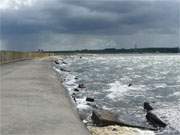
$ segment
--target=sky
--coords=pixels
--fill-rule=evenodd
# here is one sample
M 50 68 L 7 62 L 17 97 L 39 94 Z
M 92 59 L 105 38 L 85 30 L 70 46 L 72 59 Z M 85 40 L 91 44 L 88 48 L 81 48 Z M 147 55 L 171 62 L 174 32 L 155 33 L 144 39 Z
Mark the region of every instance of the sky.
M 180 47 L 180 0 L 0 0 L 0 50 L 15 50 L 26 51 L 42 49 L 45 50 L 69 50 L 92 49 L 117 48 L 134 48 L 135 43 L 137 47 Z

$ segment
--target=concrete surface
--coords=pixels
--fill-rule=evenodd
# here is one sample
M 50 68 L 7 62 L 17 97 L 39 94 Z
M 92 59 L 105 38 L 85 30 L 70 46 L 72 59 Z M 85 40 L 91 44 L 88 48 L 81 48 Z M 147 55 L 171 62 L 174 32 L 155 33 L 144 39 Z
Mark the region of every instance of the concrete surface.
M 0 100 L 1 104 L 0 111 L 0 130 L 1 135 L 89 135 L 89 133 L 82 123 L 80 121 L 77 113 L 75 109 L 70 102 L 66 93 L 64 89 L 58 80 L 55 73 L 51 68 L 49 60 L 29 60 L 0 66 L 0 89 L 1 95 Z

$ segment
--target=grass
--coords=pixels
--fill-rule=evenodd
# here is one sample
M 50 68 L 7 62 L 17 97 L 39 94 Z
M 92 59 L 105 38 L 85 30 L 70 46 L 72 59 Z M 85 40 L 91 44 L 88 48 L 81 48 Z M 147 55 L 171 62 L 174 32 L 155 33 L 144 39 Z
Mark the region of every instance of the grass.
M 0 51 L 0 64 L 2 64 L 12 62 L 23 60 L 29 59 L 40 58 L 45 57 L 50 55 L 52 54 L 40 52 L 25 52 L 9 51 Z

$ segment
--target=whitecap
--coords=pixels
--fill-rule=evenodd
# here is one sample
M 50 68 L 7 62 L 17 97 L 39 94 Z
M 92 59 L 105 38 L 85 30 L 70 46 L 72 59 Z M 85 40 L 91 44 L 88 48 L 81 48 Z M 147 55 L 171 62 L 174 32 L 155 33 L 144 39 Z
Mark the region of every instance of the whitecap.
M 177 76 L 177 81 L 175 82 L 180 83 L 180 76 Z
M 128 86 L 126 85 L 121 84 L 119 81 L 115 81 L 114 83 L 108 84 L 110 85 L 110 89 L 109 89 L 105 91 L 112 92 L 105 97 L 107 97 L 111 99 L 114 99 L 120 97 L 118 96 L 123 96 L 128 90 Z
M 77 88 L 78 84 L 76 82 L 75 76 L 72 74 L 68 72 L 64 72 L 59 69 L 60 68 L 54 67 L 53 68 L 54 70 L 60 74 L 62 79 L 63 79 L 63 84 L 66 89 L 70 92 L 71 95 L 72 93 L 74 88 Z
M 165 83 L 158 83 L 154 84 L 155 86 L 155 88 L 166 88 L 167 86 L 167 84 Z
M 54 70 L 59 73 L 61 72 L 61 70 L 55 67 L 53 67 L 53 71 Z
M 176 91 L 178 92 L 173 93 L 174 96 L 180 96 L 180 91 Z
M 134 85 L 130 87 L 126 84 L 122 84 L 121 82 L 117 81 L 113 82 L 115 83 L 110 83 L 109 85 L 110 87 L 111 88 L 104 91 L 111 92 L 105 97 L 111 98 L 109 99 L 115 100 L 120 97 L 122 97 L 126 95 L 129 95 L 133 92 L 138 91 L 136 92 L 142 91 L 148 88 L 145 87 L 145 85 Z

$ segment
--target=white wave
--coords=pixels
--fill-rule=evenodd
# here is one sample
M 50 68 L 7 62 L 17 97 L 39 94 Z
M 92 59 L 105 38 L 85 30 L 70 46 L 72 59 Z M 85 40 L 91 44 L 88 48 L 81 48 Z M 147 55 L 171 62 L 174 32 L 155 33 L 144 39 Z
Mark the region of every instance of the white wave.
M 61 70 L 55 67 L 53 67 L 53 68 L 56 72 L 61 73 Z
M 139 78 L 143 76 L 138 75 L 134 75 L 134 78 Z
M 53 68 L 54 70 L 60 74 L 64 82 L 63 83 L 64 87 L 70 92 L 71 95 L 72 93 L 74 88 L 77 88 L 78 84 L 76 82 L 75 76 L 72 74 L 68 72 L 64 72 L 59 69 L 60 68 L 54 67 Z
M 128 67 L 125 69 L 132 71 L 133 69 L 134 68 Z
M 156 134 L 152 131 L 142 130 L 135 128 L 137 129 L 131 129 L 134 131 L 135 135 L 154 135 Z
M 111 99 L 115 100 L 120 97 L 122 97 L 126 95 L 131 95 L 129 94 L 138 90 L 139 91 L 141 91 L 147 89 L 146 87 L 145 89 L 145 85 L 133 85 L 129 87 L 128 84 L 122 84 L 121 82 L 117 81 L 113 82 L 115 83 L 108 84 L 110 85 L 110 89 L 106 90 L 106 91 L 111 93 L 106 96 L 107 97 Z
M 160 73 L 164 75 L 166 75 L 170 72 L 168 71 L 161 71 Z
M 149 66 L 149 65 L 141 63 L 141 64 L 137 66 L 137 68 L 142 70 L 143 69 Z
M 68 86 L 77 86 L 75 78 L 75 76 L 71 74 L 66 73 L 65 81 L 64 84 Z
M 167 86 L 167 84 L 165 83 L 156 83 L 155 86 L 157 88 L 166 88 Z
M 132 80 L 130 77 L 126 76 L 123 77 L 119 79 L 122 81 L 131 82 Z
M 180 83 L 180 75 L 178 76 L 177 77 L 177 81 L 175 82 Z
M 78 104 L 77 107 L 79 110 L 86 110 L 90 108 L 90 106 L 86 104 Z
M 92 107 L 88 105 L 84 104 L 78 104 L 77 107 L 80 117 L 83 121 L 85 123 L 86 123 L 91 115 L 92 111 Z
M 126 86 L 122 84 L 118 81 L 113 82 L 115 83 L 108 84 L 110 85 L 110 89 L 109 89 L 105 91 L 112 92 L 106 96 L 109 98 L 114 99 L 120 96 L 123 96 L 125 92 L 126 93 L 128 91 L 128 87 L 126 84 Z
M 105 105 L 103 105 L 102 108 L 104 110 L 110 110 L 108 111 L 112 110 L 112 107 L 108 107 Z
M 176 91 L 178 92 L 175 92 L 171 95 L 174 96 L 180 96 L 180 91 Z
M 84 104 L 85 106 L 86 102 L 86 97 L 82 97 L 84 98 L 80 98 L 76 99 L 76 103 L 79 105 L 80 104 Z

